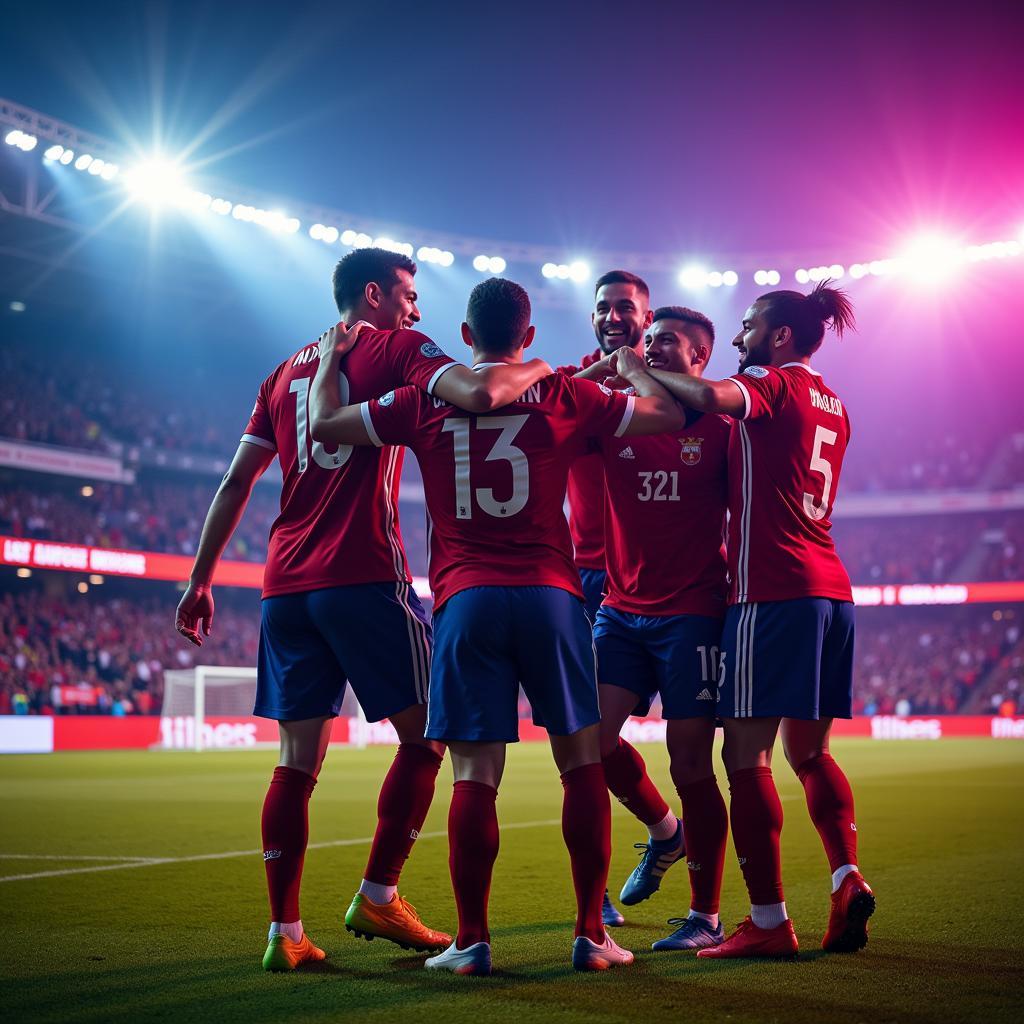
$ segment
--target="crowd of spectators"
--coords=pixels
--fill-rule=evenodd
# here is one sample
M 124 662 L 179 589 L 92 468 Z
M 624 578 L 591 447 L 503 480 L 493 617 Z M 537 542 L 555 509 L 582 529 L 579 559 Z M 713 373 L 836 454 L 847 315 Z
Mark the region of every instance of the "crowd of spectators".
M 886 609 L 862 610 L 858 617 L 854 714 L 954 714 L 972 708 L 980 712 L 999 711 L 1007 700 L 1011 702 L 1002 712 L 1016 714 L 1019 680 L 1005 680 L 1006 695 L 994 709 L 987 699 L 993 674 L 1001 666 L 1008 654 L 1018 647 L 1021 637 L 1022 607 L 991 609 L 988 605 L 938 609 Z
M 165 669 L 188 669 L 198 664 L 254 666 L 258 647 L 258 605 L 254 592 L 245 610 L 221 600 L 215 614 L 216 640 L 198 649 L 188 644 L 172 629 L 174 598 L 105 598 L 94 589 L 89 594 L 55 598 L 35 589 L 0 595 L 0 714 L 108 713 L 118 715 L 160 713 Z M 75 704 L 68 688 L 82 690 L 82 704 Z

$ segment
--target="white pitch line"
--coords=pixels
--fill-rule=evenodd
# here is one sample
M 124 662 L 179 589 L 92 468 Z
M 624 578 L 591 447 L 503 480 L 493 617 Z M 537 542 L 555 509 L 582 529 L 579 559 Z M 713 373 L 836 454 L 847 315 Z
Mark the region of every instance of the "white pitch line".
M 90 873 L 174 864 L 255 856 L 261 853 L 261 849 L 241 850 L 167 858 L 150 858 L 84 867 L 37 872 L 18 875 L 0 876 L 0 883 Z M 373 836 L 360 838 L 336 840 L 309 844 L 307 849 L 318 849 L 364 845 L 373 842 Z M 516 822 L 501 826 L 502 831 L 560 825 L 560 818 L 527 822 Z M 447 837 L 447 830 L 421 833 L 418 838 L 423 839 Z M 17 855 L 17 859 L 29 859 L 28 855 Z M 48 855 L 36 859 L 57 859 Z
M 37 861 L 42 860 L 65 861 L 92 861 L 113 862 L 117 861 L 136 862 L 158 861 L 163 859 L 146 856 L 110 856 L 88 855 L 48 855 L 0 853 L 0 860 L 26 860 Z

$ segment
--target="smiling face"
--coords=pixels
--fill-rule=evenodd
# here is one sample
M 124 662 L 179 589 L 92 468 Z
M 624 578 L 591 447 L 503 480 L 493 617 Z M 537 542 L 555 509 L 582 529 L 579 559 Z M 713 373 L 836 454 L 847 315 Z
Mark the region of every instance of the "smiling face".
M 706 331 L 698 325 L 671 318 L 663 318 L 653 323 L 645 337 L 645 362 L 652 368 L 695 376 L 700 376 L 710 356 L 711 344 Z
M 374 307 L 373 323 L 377 328 L 388 330 L 413 327 L 421 318 L 417 305 L 418 296 L 413 275 L 405 269 L 396 268 L 394 273 L 397 280 L 386 292 L 373 282 L 367 286 L 367 303 Z
M 771 365 L 772 354 L 771 343 L 773 335 L 777 336 L 781 331 L 788 331 L 788 328 L 771 329 L 765 316 L 765 304 L 759 300 L 749 307 L 744 315 L 740 331 L 731 343 L 738 351 L 740 372 L 751 366 L 766 366 Z
M 602 286 L 596 293 L 592 322 L 599 347 L 606 354 L 613 352 L 624 346 L 637 348 L 643 337 L 644 330 L 650 325 L 652 316 L 648 297 L 633 284 L 621 283 L 611 283 Z

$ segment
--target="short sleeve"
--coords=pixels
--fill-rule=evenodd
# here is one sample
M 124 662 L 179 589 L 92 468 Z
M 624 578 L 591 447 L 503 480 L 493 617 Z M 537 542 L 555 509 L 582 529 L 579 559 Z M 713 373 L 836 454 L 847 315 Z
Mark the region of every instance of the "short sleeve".
M 590 437 L 623 436 L 632 418 L 635 402 L 635 395 L 613 391 L 602 385 L 586 380 L 576 380 L 570 378 L 576 398 L 578 428 L 583 435 Z
M 773 368 L 761 366 L 749 366 L 740 373 L 729 378 L 739 389 L 744 399 L 744 414 L 741 419 L 754 419 L 766 416 L 770 417 L 782 402 L 787 389 L 785 375 Z
M 258 393 L 252 414 L 241 439 L 242 442 L 253 444 L 275 452 L 277 448 L 272 421 L 269 410 L 268 393 L 268 382 L 265 380 Z
M 428 337 L 420 332 L 406 329 L 402 329 L 395 332 L 388 343 L 388 359 L 398 370 L 401 378 L 405 384 L 415 386 L 432 395 L 437 382 L 444 373 L 457 363 Z
M 377 399 L 361 403 L 360 412 L 364 425 L 371 440 L 378 448 L 387 445 L 410 445 L 417 434 L 424 405 L 429 401 L 418 388 L 407 386 L 386 394 Z

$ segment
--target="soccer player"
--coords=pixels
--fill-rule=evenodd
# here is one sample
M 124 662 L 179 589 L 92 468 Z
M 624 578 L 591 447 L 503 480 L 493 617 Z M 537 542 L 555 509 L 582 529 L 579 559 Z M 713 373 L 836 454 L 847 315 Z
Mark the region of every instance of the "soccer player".
M 559 372 L 600 382 L 609 375 L 609 357 L 621 348 L 631 347 L 638 355 L 642 353 L 644 332 L 652 322 L 648 284 L 639 276 L 624 270 L 611 270 L 599 277 L 595 285 L 595 299 L 591 319 L 598 345 L 594 352 L 583 357 L 579 366 L 560 367 Z M 575 561 L 580 573 L 588 617 L 593 624 L 604 595 L 606 584 L 604 505 L 605 495 L 604 465 L 599 452 L 589 450 L 577 458 L 570 469 L 567 489 L 570 529 L 573 542 Z M 605 892 L 602 911 L 603 921 L 607 926 L 621 926 L 625 919 Z
M 729 420 L 714 414 L 692 413 L 681 430 L 632 440 L 604 438 L 601 447 L 608 498 L 606 505 L 607 593 L 597 615 L 594 631 L 601 712 L 601 754 L 609 789 L 650 831 L 638 866 L 624 884 L 620 898 L 626 906 L 638 903 L 656 893 L 666 870 L 684 855 L 683 826 L 649 778 L 641 754 L 618 734 L 629 715 L 647 715 L 654 696 L 660 693 L 673 782 L 682 802 L 691 886 L 690 916 L 670 921 L 678 926 L 671 936 L 654 943 L 654 950 L 700 949 L 723 941 L 718 911 L 728 829 L 727 811 L 712 768 L 719 654 L 727 594 L 724 534 L 728 486 Z M 711 355 L 715 328 L 707 316 L 682 306 L 657 308 L 645 340 L 646 363 L 653 368 L 700 378 Z
M 429 808 L 444 747 L 424 738 L 430 652 L 430 624 L 412 588 L 398 525 L 398 491 L 403 449 L 363 450 L 341 445 L 330 449 L 309 437 L 307 397 L 319 356 L 316 342 L 290 355 L 261 385 L 253 412 L 230 467 L 209 508 L 188 588 L 177 609 L 176 629 L 198 647 L 211 632 L 215 612 L 211 584 L 216 565 L 245 508 L 253 485 L 277 454 L 283 478 L 280 514 L 272 526 L 265 572 L 255 714 L 280 721 L 281 753 L 263 806 L 262 835 L 272 920 L 264 967 L 279 971 L 325 956 L 303 933 L 298 894 L 308 834 L 307 808 L 348 682 L 370 721 L 391 720 L 401 743 L 380 791 L 377 826 L 363 882 L 345 918 L 348 929 L 417 949 L 444 948 L 451 937 L 426 927 L 397 891 L 398 877 Z M 409 328 L 420 319 L 414 280 L 415 264 L 402 255 L 370 248 L 353 251 L 339 262 L 332 276 L 335 300 L 344 322 L 365 321 L 371 328 L 335 373 L 344 399 L 359 402 L 407 382 L 469 410 L 483 411 L 508 402 L 550 370 L 544 362 L 490 368 L 484 377 L 455 362 L 426 336 Z
M 638 355 L 642 353 L 644 332 L 652 322 L 649 287 L 639 276 L 623 270 L 612 270 L 599 277 L 595 286 L 595 303 L 591 318 L 598 345 L 597 350 L 582 359 L 580 365 L 559 368 L 559 372 L 598 380 L 608 374 L 606 357 L 624 347 L 632 348 Z M 602 459 L 598 453 L 587 453 L 577 459 L 570 469 L 567 490 L 570 513 L 569 519 L 576 564 L 580 572 L 588 616 L 594 621 L 604 593 L 606 580 L 604 518 L 605 485 Z
M 600 761 L 597 694 L 591 633 L 562 506 L 569 464 L 590 437 L 625 436 L 676 428 L 683 422 L 679 408 L 649 377 L 635 353 L 623 352 L 616 369 L 636 387 L 637 396 L 614 392 L 556 373 L 525 391 L 517 400 L 494 414 L 474 417 L 408 387 L 356 408 L 339 408 L 337 384 L 330 366 L 323 363 L 314 383 L 313 436 L 336 443 L 406 444 L 415 452 L 421 468 L 430 525 L 430 569 L 436 637 L 426 736 L 450 745 L 456 780 L 449 818 L 450 867 L 459 915 L 457 940 L 426 966 L 463 974 L 489 974 L 488 893 L 499 841 L 495 803 L 508 743 L 518 740 L 518 694 L 521 681 L 539 722 L 546 727 L 564 788 L 563 835 L 569 851 L 578 910 L 572 959 L 577 970 L 598 970 L 633 961 L 606 933 L 600 916 L 610 853 L 610 804 Z M 516 283 L 492 278 L 473 289 L 462 331 L 477 368 L 518 363 L 534 336 L 527 293 Z
M 771 755 L 781 723 L 785 755 L 803 784 L 809 813 L 822 841 L 832 872 L 831 914 L 822 947 L 835 952 L 862 949 L 876 901 L 857 865 L 857 836 L 851 787 L 828 749 L 833 718 L 851 718 L 854 621 L 850 580 L 833 546 L 830 519 L 851 427 L 845 406 L 810 363 L 829 325 L 839 336 L 855 322 L 847 295 L 823 281 L 808 295 L 786 290 L 764 294 L 746 312 L 734 344 L 741 358 L 737 375 L 713 382 L 653 369 L 652 375 L 689 408 L 735 418 L 730 447 L 728 558 L 731 584 L 730 605 L 724 624 L 718 712 L 724 721 L 725 741 L 723 756 L 730 784 L 733 839 L 751 900 L 751 914 L 723 944 L 698 951 L 700 957 L 793 956 L 798 950 L 797 938 L 784 902 L 779 841 L 783 816 L 771 769 Z

